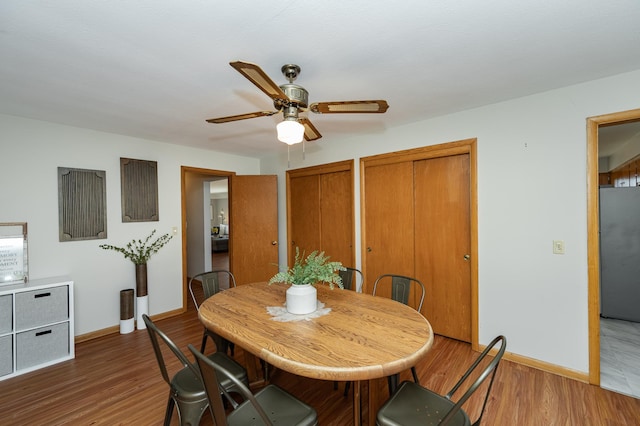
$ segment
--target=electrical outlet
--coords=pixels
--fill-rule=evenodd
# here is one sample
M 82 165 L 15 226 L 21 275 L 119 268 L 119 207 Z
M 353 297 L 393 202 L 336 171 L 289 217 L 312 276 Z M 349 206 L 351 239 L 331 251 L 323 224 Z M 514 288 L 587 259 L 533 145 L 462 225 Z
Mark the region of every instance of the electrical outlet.
M 553 243 L 553 253 L 556 254 L 564 254 L 565 252 L 565 244 L 563 240 L 554 240 Z

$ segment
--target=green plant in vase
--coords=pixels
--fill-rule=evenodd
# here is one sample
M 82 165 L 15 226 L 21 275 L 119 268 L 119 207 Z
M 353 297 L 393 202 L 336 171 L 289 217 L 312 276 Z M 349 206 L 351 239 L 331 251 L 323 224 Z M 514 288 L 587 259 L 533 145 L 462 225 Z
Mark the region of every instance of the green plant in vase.
M 269 284 L 278 283 L 283 283 L 292 285 L 286 290 L 286 307 L 288 312 L 294 314 L 308 314 L 314 312 L 317 307 L 317 291 L 315 287 L 316 284 L 327 283 L 332 290 L 336 286 L 343 288 L 342 280 L 338 272 L 345 269 L 340 262 L 331 262 L 324 252 L 314 251 L 307 256 L 301 255 L 298 247 L 296 247 L 296 254 L 293 266 L 277 273 L 269 280 Z
M 284 283 L 294 285 L 302 285 L 309 284 L 314 285 L 320 283 L 327 283 L 332 290 L 336 285 L 342 289 L 343 287 L 342 280 L 337 272 L 341 270 L 347 270 L 343 266 L 341 262 L 329 262 L 330 257 L 325 255 L 324 251 L 320 252 L 314 251 L 305 258 L 304 253 L 301 255 L 298 247 L 296 247 L 296 254 L 293 266 L 285 271 L 280 271 L 270 279 L 269 284 L 276 283 Z
M 138 329 L 146 328 L 142 319 L 142 314 L 148 314 L 147 273 L 147 263 L 152 255 L 156 253 L 170 241 L 173 235 L 165 234 L 150 242 L 156 232 L 155 228 L 144 240 L 138 239 L 133 240 L 123 247 L 116 246 L 108 244 L 102 244 L 98 246 L 105 250 L 112 250 L 118 252 L 135 264 L 136 284 L 136 321 Z

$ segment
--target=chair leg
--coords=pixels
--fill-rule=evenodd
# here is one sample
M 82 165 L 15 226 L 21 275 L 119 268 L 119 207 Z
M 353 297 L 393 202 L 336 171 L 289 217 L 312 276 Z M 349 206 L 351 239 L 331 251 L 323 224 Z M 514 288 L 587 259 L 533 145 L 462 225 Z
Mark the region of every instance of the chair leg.
M 388 376 L 388 380 L 389 396 L 393 395 L 398 386 L 399 374 L 395 374 L 395 375 Z
M 206 330 L 203 334 L 203 335 L 200 352 L 203 353 L 204 353 L 206 345 L 207 339 L 207 335 Z
M 349 381 L 348 380 L 345 384 L 344 393 L 343 395 L 346 397 L 349 393 L 350 387 L 351 382 Z
M 263 374 L 265 382 L 268 383 L 269 381 L 269 364 L 265 361 L 261 359 L 260 360 L 261 366 L 263 370 Z
M 398 386 L 399 376 L 398 374 L 394 374 L 396 375 L 388 376 L 388 385 L 390 397 L 394 393 Z M 411 367 L 411 370 L 413 378 L 415 383 L 419 384 L 419 379 L 415 367 Z
M 170 393 L 166 409 L 164 422 L 164 426 L 170 426 L 171 422 L 172 412 L 173 414 L 173 409 L 175 405 L 175 400 L 173 399 L 171 394 Z
M 419 381 L 415 367 L 411 367 L 411 371 L 413 376 L 414 382 L 417 384 L 419 384 Z

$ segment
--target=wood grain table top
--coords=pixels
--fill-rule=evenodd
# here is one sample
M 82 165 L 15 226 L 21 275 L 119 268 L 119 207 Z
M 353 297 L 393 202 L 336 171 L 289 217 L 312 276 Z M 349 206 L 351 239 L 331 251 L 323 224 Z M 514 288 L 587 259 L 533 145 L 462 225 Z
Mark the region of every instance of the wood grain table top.
M 433 332 L 429 323 L 420 313 L 410 307 L 387 298 L 336 288 L 332 290 L 325 286 L 318 286 L 318 300 L 332 310 L 326 315 L 308 320 L 289 322 L 278 322 L 267 312 L 267 307 L 284 305 L 287 285 L 282 284 L 252 283 L 225 290 L 208 299 L 200 306 L 199 317 L 206 327 L 274 366 L 298 375 L 322 380 L 355 381 L 381 378 L 409 369 L 428 353 L 433 343 Z

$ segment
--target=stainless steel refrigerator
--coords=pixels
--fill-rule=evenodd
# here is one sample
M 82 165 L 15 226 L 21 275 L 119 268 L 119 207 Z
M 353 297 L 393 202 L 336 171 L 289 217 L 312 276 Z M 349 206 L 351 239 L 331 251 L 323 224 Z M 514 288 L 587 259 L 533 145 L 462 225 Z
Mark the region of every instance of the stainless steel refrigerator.
M 630 321 L 640 322 L 640 187 L 615 188 L 611 187 L 600 187 L 600 262 L 601 316 Z

